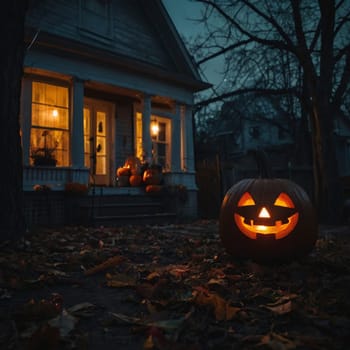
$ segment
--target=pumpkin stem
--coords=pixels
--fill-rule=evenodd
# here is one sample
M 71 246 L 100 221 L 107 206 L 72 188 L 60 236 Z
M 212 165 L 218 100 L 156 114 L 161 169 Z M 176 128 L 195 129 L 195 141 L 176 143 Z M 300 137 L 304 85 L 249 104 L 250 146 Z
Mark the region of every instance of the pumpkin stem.
M 265 151 L 260 149 L 250 149 L 252 150 L 248 150 L 247 154 L 253 156 L 256 162 L 258 169 L 260 178 L 273 178 L 272 168 L 270 160 Z

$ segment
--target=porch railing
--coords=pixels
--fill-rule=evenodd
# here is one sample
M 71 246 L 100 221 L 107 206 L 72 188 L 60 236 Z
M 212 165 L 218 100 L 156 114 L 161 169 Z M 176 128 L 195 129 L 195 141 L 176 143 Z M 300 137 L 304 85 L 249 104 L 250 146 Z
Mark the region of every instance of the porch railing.
M 66 183 L 73 182 L 77 182 L 87 184 L 89 183 L 89 169 L 87 168 L 56 167 L 32 166 L 25 166 L 23 170 L 23 187 L 24 191 L 29 191 L 33 190 L 35 185 L 45 185 L 50 186 L 52 190 L 63 190 Z

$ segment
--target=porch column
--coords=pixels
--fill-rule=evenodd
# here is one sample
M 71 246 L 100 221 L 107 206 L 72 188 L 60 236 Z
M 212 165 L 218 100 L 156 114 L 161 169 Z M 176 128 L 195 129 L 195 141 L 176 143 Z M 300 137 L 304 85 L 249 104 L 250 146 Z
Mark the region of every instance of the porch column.
M 182 135 L 182 167 L 184 171 L 191 172 L 195 172 L 195 165 L 194 146 L 193 123 L 192 105 L 185 105 L 181 107 L 181 113 Z
M 73 78 L 72 97 L 72 117 L 71 144 L 71 164 L 73 168 L 84 168 L 84 140 L 83 119 L 84 97 L 84 81 L 78 78 Z
M 142 140 L 143 156 L 144 160 L 148 161 L 150 163 L 152 160 L 152 143 L 150 131 L 151 117 L 151 96 L 145 94 L 144 97 L 143 105 L 142 122 Z
M 171 172 L 177 172 L 181 171 L 181 155 L 182 141 L 181 118 L 181 106 L 178 104 L 176 104 L 176 112 L 174 116 L 173 117 L 172 129 L 171 142 Z

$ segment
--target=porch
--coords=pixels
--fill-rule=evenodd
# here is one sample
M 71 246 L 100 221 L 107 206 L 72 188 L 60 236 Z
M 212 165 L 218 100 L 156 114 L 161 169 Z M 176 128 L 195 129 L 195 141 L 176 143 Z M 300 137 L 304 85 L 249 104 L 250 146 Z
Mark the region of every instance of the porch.
M 54 226 L 73 225 L 96 226 L 104 225 L 107 226 L 114 226 L 130 224 L 146 224 L 169 223 L 179 220 L 181 216 L 181 202 L 176 195 L 165 191 L 164 192 L 148 194 L 142 187 L 137 188 L 129 187 L 122 188 L 112 187 L 93 187 L 85 194 L 70 194 L 64 191 L 56 191 L 43 189 L 38 191 L 24 191 L 25 216 L 27 225 L 29 228 L 37 226 Z

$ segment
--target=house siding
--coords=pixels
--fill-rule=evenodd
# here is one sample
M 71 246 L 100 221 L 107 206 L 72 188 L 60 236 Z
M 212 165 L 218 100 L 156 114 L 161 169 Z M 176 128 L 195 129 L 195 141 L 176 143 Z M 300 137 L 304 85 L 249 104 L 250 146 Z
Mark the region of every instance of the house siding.
M 113 53 L 149 63 L 159 67 L 175 70 L 175 66 L 159 39 L 162 33 L 157 33 L 147 20 L 140 4 L 137 0 L 115 0 L 111 2 L 112 15 L 111 22 L 111 35 L 104 37 L 85 30 L 81 27 L 79 22 L 80 14 L 79 1 L 58 0 L 46 0 L 40 2 L 40 6 L 34 6 L 28 10 L 26 25 L 38 31 L 39 37 L 41 32 L 45 32 L 69 39 L 78 41 L 89 46 L 109 51 Z

